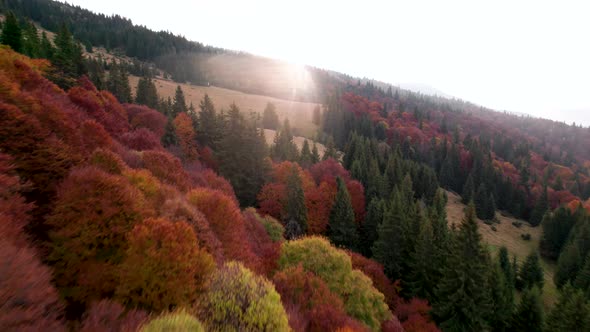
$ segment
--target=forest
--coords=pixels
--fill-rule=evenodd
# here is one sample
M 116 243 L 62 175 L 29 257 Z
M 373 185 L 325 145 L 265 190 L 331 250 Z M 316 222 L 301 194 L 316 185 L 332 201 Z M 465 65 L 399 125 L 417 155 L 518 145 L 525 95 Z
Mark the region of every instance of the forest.
M 202 52 L 232 52 L 209 47 L 166 33 L 156 33 L 118 16 L 108 17 L 57 2 L 8 0 L 3 5 L 0 58 L 0 325 L 5 331 L 159 331 L 170 329 L 210 331 L 589 331 L 590 318 L 590 128 L 494 111 L 459 100 L 432 97 L 319 69 L 311 69 L 322 107 L 315 109 L 312 120 L 319 130 L 299 148 L 293 142 L 293 129 L 288 121 L 280 122 L 273 104 L 268 105 L 261 116 L 241 110 L 238 104 L 222 110 L 206 95 L 198 105 L 188 104 L 180 84 L 173 98 L 161 98 L 154 82 L 159 71 L 179 81 L 203 82 L 179 77 L 160 59 Z M 497 222 L 498 214 L 511 215 L 543 230 L 539 248 L 520 261 L 504 247 L 492 254 L 477 228 Z M 557 265 L 553 281 L 560 291 L 550 309 L 542 304 L 545 280 L 541 260 Z M 448 192 L 458 193 L 466 206 L 463 219 L 455 226 L 450 223 L 446 209 Z M 98 46 L 124 53 L 133 62 L 111 61 L 88 56 L 87 49 Z M 263 128 L 278 130 L 272 145 L 267 146 Z M 129 86 L 129 73 L 142 77 L 135 91 Z M 327 149 L 321 156 L 315 142 L 322 142 Z M 55 32 L 53 39 L 33 23 Z

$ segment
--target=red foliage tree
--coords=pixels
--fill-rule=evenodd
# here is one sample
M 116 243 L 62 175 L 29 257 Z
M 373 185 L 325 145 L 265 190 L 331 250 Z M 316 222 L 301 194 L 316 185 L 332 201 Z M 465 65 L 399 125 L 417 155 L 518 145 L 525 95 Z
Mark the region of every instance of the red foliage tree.
M 395 314 L 402 323 L 403 326 L 406 331 L 411 332 L 429 331 L 436 332 L 440 331 L 436 325 L 432 321 L 429 315 L 431 308 L 426 300 L 414 298 L 409 301 L 400 301 L 396 307 Z
M 52 250 L 49 257 L 54 266 L 56 283 L 67 299 L 85 303 L 111 295 L 117 285 L 117 265 L 121 260 L 127 247 L 126 235 L 132 228 L 134 224 L 154 212 L 146 205 L 142 194 L 123 177 L 106 173 L 94 167 L 87 167 L 72 171 L 68 178 L 60 185 L 54 210 L 47 221 L 52 228 L 50 235 L 52 242 Z
M 148 315 L 143 311 L 134 309 L 126 311 L 124 307 L 118 303 L 111 300 L 103 300 L 92 303 L 84 315 L 80 331 L 83 332 L 125 332 L 138 331 L 141 326 L 148 320 Z
M 39 331 L 43 330 L 56 331 L 65 331 L 64 327 L 58 319 L 62 314 L 62 306 L 57 292 L 51 284 L 51 272 L 46 266 L 42 265 L 29 248 L 18 248 L 4 238 L 0 238 L 0 328 L 4 331 Z
M 248 245 L 244 219 L 243 218 L 238 205 L 235 200 L 220 191 L 206 188 L 197 188 L 190 191 L 187 195 L 188 201 L 199 209 L 205 216 L 209 222 L 211 228 L 223 245 L 225 260 L 237 260 L 242 262 L 249 268 L 253 270 L 259 270 L 259 260 Z
M 279 220 L 283 220 L 283 217 L 285 212 L 284 207 L 286 203 L 286 185 L 281 183 L 269 183 L 264 185 L 257 197 L 258 202 L 259 206 L 259 212 L 262 214 L 269 215 Z
M 91 153 L 98 148 L 102 148 L 108 150 L 112 148 L 113 142 L 110 136 L 106 131 L 103 126 L 94 120 L 88 120 L 83 122 L 80 128 L 80 132 L 82 137 L 83 143 L 82 141 L 84 152 L 87 154 Z
M 308 234 L 325 234 L 329 220 L 330 213 L 336 196 L 337 190 L 335 184 L 332 185 L 327 182 L 323 182 L 318 186 L 306 194 L 306 205 L 308 213 Z
M 207 287 L 209 277 L 215 267 L 213 259 L 210 255 L 198 247 L 196 237 L 192 228 L 185 222 L 172 222 L 162 218 L 148 219 L 136 225 L 129 234 L 129 246 L 124 260 L 120 267 L 119 274 L 119 284 L 115 295 L 124 303 L 132 307 L 138 307 L 158 312 L 182 305 L 191 305 Z
M 383 266 L 375 261 L 371 259 L 366 258 L 360 254 L 349 251 L 347 252 L 351 258 L 353 268 L 361 271 L 373 281 L 373 286 L 383 294 L 390 309 L 393 310 L 399 299 L 395 285 L 390 281 L 384 273 Z
M 235 194 L 233 188 L 227 179 L 220 176 L 210 169 L 204 169 L 197 171 L 189 171 L 189 176 L 190 176 L 193 187 L 204 187 L 212 189 L 220 190 L 225 194 L 231 197 L 235 198 Z
M 310 168 L 310 172 L 313 178 L 318 186 L 321 182 L 333 180 L 337 177 L 341 177 L 344 181 L 350 180 L 350 175 L 348 171 L 337 161 L 331 158 L 315 164 Z

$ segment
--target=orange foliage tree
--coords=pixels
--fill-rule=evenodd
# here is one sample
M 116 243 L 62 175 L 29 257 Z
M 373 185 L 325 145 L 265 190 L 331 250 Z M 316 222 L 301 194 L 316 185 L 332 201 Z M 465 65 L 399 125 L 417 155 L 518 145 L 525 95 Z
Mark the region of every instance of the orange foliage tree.
M 212 257 L 198 247 L 196 237 L 192 228 L 186 222 L 172 222 L 162 218 L 148 219 L 136 225 L 129 235 L 129 246 L 127 250 L 125 259 L 120 267 L 119 278 L 119 285 L 116 292 L 116 296 L 129 306 L 142 308 L 157 312 L 170 309 L 175 306 L 191 305 L 206 288 L 209 276 L 213 271 L 215 266 Z
M 193 124 L 191 119 L 186 113 L 182 112 L 176 116 L 173 122 L 178 140 L 180 146 L 182 151 L 183 155 L 185 161 L 192 161 L 196 160 L 198 156 L 197 151 L 195 138 L 195 134 Z

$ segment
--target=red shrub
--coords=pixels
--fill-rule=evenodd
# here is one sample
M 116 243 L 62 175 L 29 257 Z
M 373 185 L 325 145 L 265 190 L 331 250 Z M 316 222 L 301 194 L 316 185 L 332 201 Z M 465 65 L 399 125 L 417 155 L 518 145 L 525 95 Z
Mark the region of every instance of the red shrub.
M 74 170 L 60 186 L 54 209 L 47 222 L 52 228 L 50 235 L 52 242 L 52 251 L 49 257 L 54 266 L 56 285 L 67 294 L 66 298 L 81 302 L 87 302 L 109 296 L 117 285 L 116 274 L 117 270 L 116 266 L 120 261 L 127 247 L 126 235 L 132 228 L 135 223 L 154 213 L 146 204 L 142 194 L 123 177 L 106 173 L 93 166 Z
M 242 262 L 249 268 L 254 270 L 258 270 L 260 262 L 249 246 L 247 240 L 245 223 L 238 205 L 234 199 L 217 190 L 213 190 L 205 188 L 197 188 L 190 191 L 187 195 L 188 201 L 199 209 L 205 216 L 209 222 L 211 228 L 223 245 L 224 251 L 224 256 L 226 260 L 238 260 Z
M 140 151 L 147 150 L 158 150 L 163 149 L 159 138 L 154 133 L 149 130 L 145 128 L 140 128 L 123 134 L 120 139 L 121 143 L 130 148 L 134 150 Z
M 148 315 L 143 311 L 133 309 L 125 312 L 125 308 L 121 305 L 111 300 L 103 300 L 92 303 L 84 316 L 80 332 L 127 332 L 138 331 L 141 326 L 147 321 Z
M 144 152 L 143 150 L 142 157 L 144 167 L 151 171 L 155 176 L 163 182 L 166 183 L 177 186 L 182 191 L 188 190 L 189 186 L 188 176 L 184 170 L 179 159 L 166 152 L 162 151 L 149 150 Z
M 390 309 L 394 309 L 396 304 L 399 300 L 396 288 L 387 277 L 384 273 L 382 265 L 373 260 L 366 258 L 360 254 L 349 251 L 347 252 L 351 258 L 353 269 L 357 269 L 361 271 L 371 279 L 373 283 L 373 286 L 383 294 Z
M 221 191 L 225 194 L 231 197 L 235 198 L 235 194 L 233 188 L 229 182 L 229 181 L 215 173 L 212 169 L 203 169 L 199 171 L 189 171 L 189 175 L 191 178 L 191 182 L 194 187 L 204 187 Z
M 310 168 L 310 172 L 313 178 L 318 186 L 321 182 L 333 180 L 337 177 L 341 177 L 345 180 L 349 180 L 350 176 L 349 172 L 338 162 L 331 158 L 314 165 Z
M 404 301 L 400 301 L 396 307 L 395 314 L 402 323 L 405 330 L 409 332 L 430 331 L 434 332 L 436 331 L 440 331 L 432 321 L 429 315 L 431 308 L 426 300 L 414 298 L 408 302 Z
M 130 124 L 132 129 L 146 128 L 153 132 L 159 140 L 164 134 L 167 121 L 165 116 L 159 112 L 145 106 L 132 104 L 125 104 L 124 106 L 127 112 L 129 119 Z
M 278 220 L 283 220 L 284 214 L 284 207 L 286 203 L 286 186 L 281 183 L 269 183 L 264 185 L 257 197 L 257 199 L 259 206 L 259 212 L 262 214 L 271 216 Z
M 25 248 L 18 248 L 4 239 L 0 238 L 0 327 L 5 331 L 65 331 L 64 327 L 58 319 L 62 313 L 62 306 L 57 292 L 51 284 L 52 275 L 49 269 L 40 263 L 31 249 Z
M 252 250 L 258 257 L 261 263 L 259 270 L 256 271 L 269 277 L 278 265 L 278 259 L 280 255 L 281 242 L 273 242 L 259 218 L 261 218 L 254 209 L 247 209 L 243 214 L 247 238 L 249 245 Z
M 19 192 L 23 189 L 23 185 L 20 179 L 13 170 L 12 159 L 10 156 L 0 153 L 0 237 L 3 237 L 19 247 L 26 247 L 26 237 L 23 232 L 24 228 L 30 219 L 28 214 L 32 208 L 32 204 L 26 202 Z
M 106 131 L 103 126 L 94 120 L 88 120 L 83 122 L 81 126 L 80 131 L 82 138 L 84 151 L 88 154 L 98 148 L 111 149 L 113 142 L 110 136 Z
M 335 184 L 331 185 L 327 182 L 322 182 L 321 184 L 306 194 L 306 205 L 308 213 L 308 234 L 325 234 L 329 221 L 329 217 L 335 198 L 337 190 Z

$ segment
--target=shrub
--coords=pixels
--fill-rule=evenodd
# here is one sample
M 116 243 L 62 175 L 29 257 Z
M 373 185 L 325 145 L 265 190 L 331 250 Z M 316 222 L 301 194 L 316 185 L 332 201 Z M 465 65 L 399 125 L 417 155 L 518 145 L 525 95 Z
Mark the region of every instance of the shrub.
M 526 241 L 530 241 L 531 240 L 531 236 L 530 233 L 523 233 L 525 234 L 521 234 L 521 238 Z
M 129 248 L 126 253 L 126 257 L 120 268 L 120 283 L 116 293 L 122 302 L 132 307 L 139 307 L 154 311 L 168 310 L 174 306 L 191 305 L 207 287 L 210 275 L 214 269 L 214 263 L 212 258 L 209 254 L 198 248 L 195 234 L 191 227 L 184 222 L 172 222 L 161 218 L 159 219 L 148 219 L 135 226 L 129 235 Z
M 514 221 L 513 220 L 512 225 L 518 228 L 521 228 L 522 226 L 522 222 L 518 221 Z
M 239 263 L 235 262 L 229 262 L 219 269 L 213 278 L 209 292 L 201 308 L 201 312 L 208 329 L 214 331 L 289 331 L 287 316 L 281 302 L 280 297 L 270 282 L 264 278 L 256 275 Z
M 193 316 L 184 311 L 181 311 L 169 314 L 165 314 L 151 321 L 141 328 L 141 332 L 182 332 L 186 331 L 197 332 L 204 332 L 205 330 L 199 320 Z
M 97 302 L 92 303 L 84 315 L 80 331 L 83 332 L 106 332 L 115 331 L 120 332 L 137 331 L 142 324 L 147 320 L 147 315 L 145 312 L 138 310 L 130 310 L 126 312 L 124 307 L 118 303 L 110 300 L 102 300 Z

